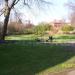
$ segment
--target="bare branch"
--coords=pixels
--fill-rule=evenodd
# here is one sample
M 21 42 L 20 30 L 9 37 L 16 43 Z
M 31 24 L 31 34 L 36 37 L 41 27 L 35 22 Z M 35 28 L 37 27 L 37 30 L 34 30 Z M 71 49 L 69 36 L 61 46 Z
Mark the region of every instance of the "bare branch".
M 51 5 L 52 3 L 48 1 L 43 0 L 39 0 L 44 3 L 49 4 Z
M 14 4 L 15 5 L 21 0 L 17 0 Z
M 3 15 L 4 11 L 5 13 L 5 8 L 2 8 L 0 11 L 1 12 L 0 16 Z
M 30 5 L 29 5 L 27 1 L 27 4 L 25 0 L 24 1 L 24 5 L 25 5 L 29 8 L 31 9 Z
M 5 8 L 4 8 L 0 10 L 1 13 L 0 16 L 4 14 L 5 12 Z
M 70 2 L 66 4 L 71 10 L 75 10 L 75 3 Z
M 21 21 L 19 13 L 17 12 L 15 8 L 13 8 L 13 9 L 15 13 L 16 18 L 17 16 L 18 22 L 19 20 L 22 24 L 22 21 Z
M 0 16 L 4 14 L 4 13 L 3 11 L 0 15 Z
M 4 9 L 3 7 L 0 11 L 1 12 L 5 11 L 4 10 Z
M 11 3 L 10 9 L 12 9 L 14 7 L 16 0 L 13 0 L 12 5 Z

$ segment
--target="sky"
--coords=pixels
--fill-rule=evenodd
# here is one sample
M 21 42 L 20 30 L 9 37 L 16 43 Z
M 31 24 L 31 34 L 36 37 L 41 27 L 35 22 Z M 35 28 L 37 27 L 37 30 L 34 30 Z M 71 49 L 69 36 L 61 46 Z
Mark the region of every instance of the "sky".
M 45 4 L 42 5 L 41 8 L 36 6 L 37 5 L 33 5 L 32 9 L 26 9 L 25 7 L 21 7 L 21 5 L 20 4 L 15 7 L 18 8 L 16 7 L 20 8 L 17 10 L 21 12 L 19 13 L 23 13 L 21 16 L 21 17 L 24 23 L 26 19 L 27 20 L 30 20 L 31 22 L 32 23 L 37 24 L 41 22 L 50 22 L 56 19 L 59 20 L 63 19 L 67 21 L 68 19 L 68 14 L 69 12 L 67 6 L 65 4 L 69 1 L 67 0 L 47 0 L 45 1 L 50 1 L 54 4 L 49 5 L 49 6 Z M 3 19 L 2 17 L 1 19 Z
M 56 18 L 58 20 L 65 19 L 67 22 L 68 18 L 68 14 L 69 12 L 67 6 L 65 4 L 69 1 L 67 0 L 53 0 L 52 2 L 53 4 L 48 7 L 50 8 L 46 7 L 44 10 L 40 9 L 42 10 L 37 9 L 34 7 L 35 8 L 31 10 L 31 12 L 25 10 L 23 9 L 25 8 L 21 9 L 21 12 L 25 13 L 24 12 L 26 13 L 23 15 L 26 15 L 22 17 L 23 19 L 30 20 L 32 23 L 37 24 L 41 22 L 45 22 L 43 21 L 48 22 L 55 20 Z M 44 7 L 45 7 L 45 6 L 44 5 Z M 29 13 L 28 14 L 28 12 L 29 12 Z

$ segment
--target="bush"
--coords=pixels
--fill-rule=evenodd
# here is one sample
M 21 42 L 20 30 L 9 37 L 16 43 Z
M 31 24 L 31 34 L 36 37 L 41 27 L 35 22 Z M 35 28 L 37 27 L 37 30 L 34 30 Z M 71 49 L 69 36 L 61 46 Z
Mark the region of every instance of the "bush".
M 63 26 L 62 26 L 61 30 L 65 32 L 69 32 L 74 30 L 75 28 L 73 26 L 69 25 L 65 25 Z
M 33 28 L 29 28 L 24 30 L 24 34 L 34 34 L 34 32 Z
M 51 25 L 50 25 L 46 23 L 42 23 L 38 24 L 36 27 L 35 25 L 34 32 L 35 34 L 40 35 L 44 35 L 46 31 L 50 31 L 51 29 Z
M 24 25 L 22 23 L 16 22 L 11 22 L 8 26 L 8 34 L 10 35 L 15 34 L 13 35 L 18 34 L 32 34 L 33 32 L 33 25 L 32 24 Z
M 24 29 L 24 25 L 21 24 L 16 22 L 11 22 L 8 26 L 8 34 L 19 34 L 23 33 Z

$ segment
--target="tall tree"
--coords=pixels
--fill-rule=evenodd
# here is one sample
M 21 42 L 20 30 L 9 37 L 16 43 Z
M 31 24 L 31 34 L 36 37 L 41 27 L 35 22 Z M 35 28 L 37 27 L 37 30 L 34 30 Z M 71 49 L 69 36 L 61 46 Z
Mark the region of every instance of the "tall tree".
M 68 0 L 70 1 L 66 4 L 69 6 L 70 16 L 71 25 L 74 25 L 75 27 L 75 0 Z
M 0 1 L 0 5 L 2 1 L 4 4 L 5 2 L 4 7 L 1 11 L 2 12 L 1 15 L 4 14 L 5 19 L 4 20 L 4 24 L 2 33 L 1 40 L 5 40 L 5 37 L 7 32 L 7 28 L 8 24 L 11 11 L 11 10 L 15 8 L 15 7 L 18 3 L 22 3 L 26 6 L 30 8 L 34 3 L 38 6 L 41 4 L 42 5 L 41 3 L 45 4 L 44 3 L 48 4 L 52 4 L 46 0 L 3 0 L 5 1 L 1 0 Z

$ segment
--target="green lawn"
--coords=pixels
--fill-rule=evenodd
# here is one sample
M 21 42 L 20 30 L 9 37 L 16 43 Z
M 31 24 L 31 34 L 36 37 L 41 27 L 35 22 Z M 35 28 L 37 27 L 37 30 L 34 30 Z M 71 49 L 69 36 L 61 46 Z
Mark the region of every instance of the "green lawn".
M 14 35 L 8 36 L 7 35 L 6 40 L 34 40 L 39 36 L 32 34 L 28 35 Z
M 75 49 L 71 47 L 67 46 L 52 45 L 40 44 L 35 44 L 35 41 L 34 44 L 29 44 L 25 42 L 24 43 L 24 39 L 23 41 L 17 41 L 14 43 L 10 43 L 12 42 L 5 44 L 0 44 L 0 75 L 48 75 L 52 72 L 57 72 L 67 69 L 65 68 L 75 67 L 75 66 L 66 66 L 66 67 L 62 65 L 69 64 L 73 64 L 75 61 L 75 51 L 74 51 Z
M 57 33 L 54 37 L 56 42 L 62 42 L 60 43 L 64 42 L 75 41 L 75 35 L 73 34 L 65 34 L 57 35 Z
M 75 41 L 75 35 L 70 35 L 66 34 L 58 35 L 57 34 L 52 37 L 54 38 L 53 42 L 60 43 L 68 42 L 73 41 Z M 35 39 L 38 39 L 36 38 L 41 37 L 33 34 L 30 35 L 18 35 L 8 36 L 7 35 L 6 40 L 28 40 L 35 41 Z M 49 38 L 49 35 L 44 35 L 46 36 L 43 36 L 40 38 L 47 39 Z
M 8 36 L 7 35 L 6 40 L 9 40 L 6 44 L 0 44 L 0 75 L 48 75 L 52 72 L 57 72 L 65 70 L 68 68 L 72 68 L 74 67 L 75 69 L 75 48 L 73 47 L 68 46 L 64 45 L 62 46 L 58 44 L 45 44 L 38 42 L 38 43 L 34 40 L 40 36 L 34 35 L 14 35 L 12 36 Z M 55 35 L 52 37 L 56 38 L 54 40 L 54 42 L 58 43 L 59 42 L 63 43 L 64 42 L 72 41 L 73 40 L 74 42 L 75 38 L 75 35 Z M 43 36 L 43 38 L 48 38 L 48 36 Z M 15 40 L 11 42 L 10 40 L 11 40 Z

